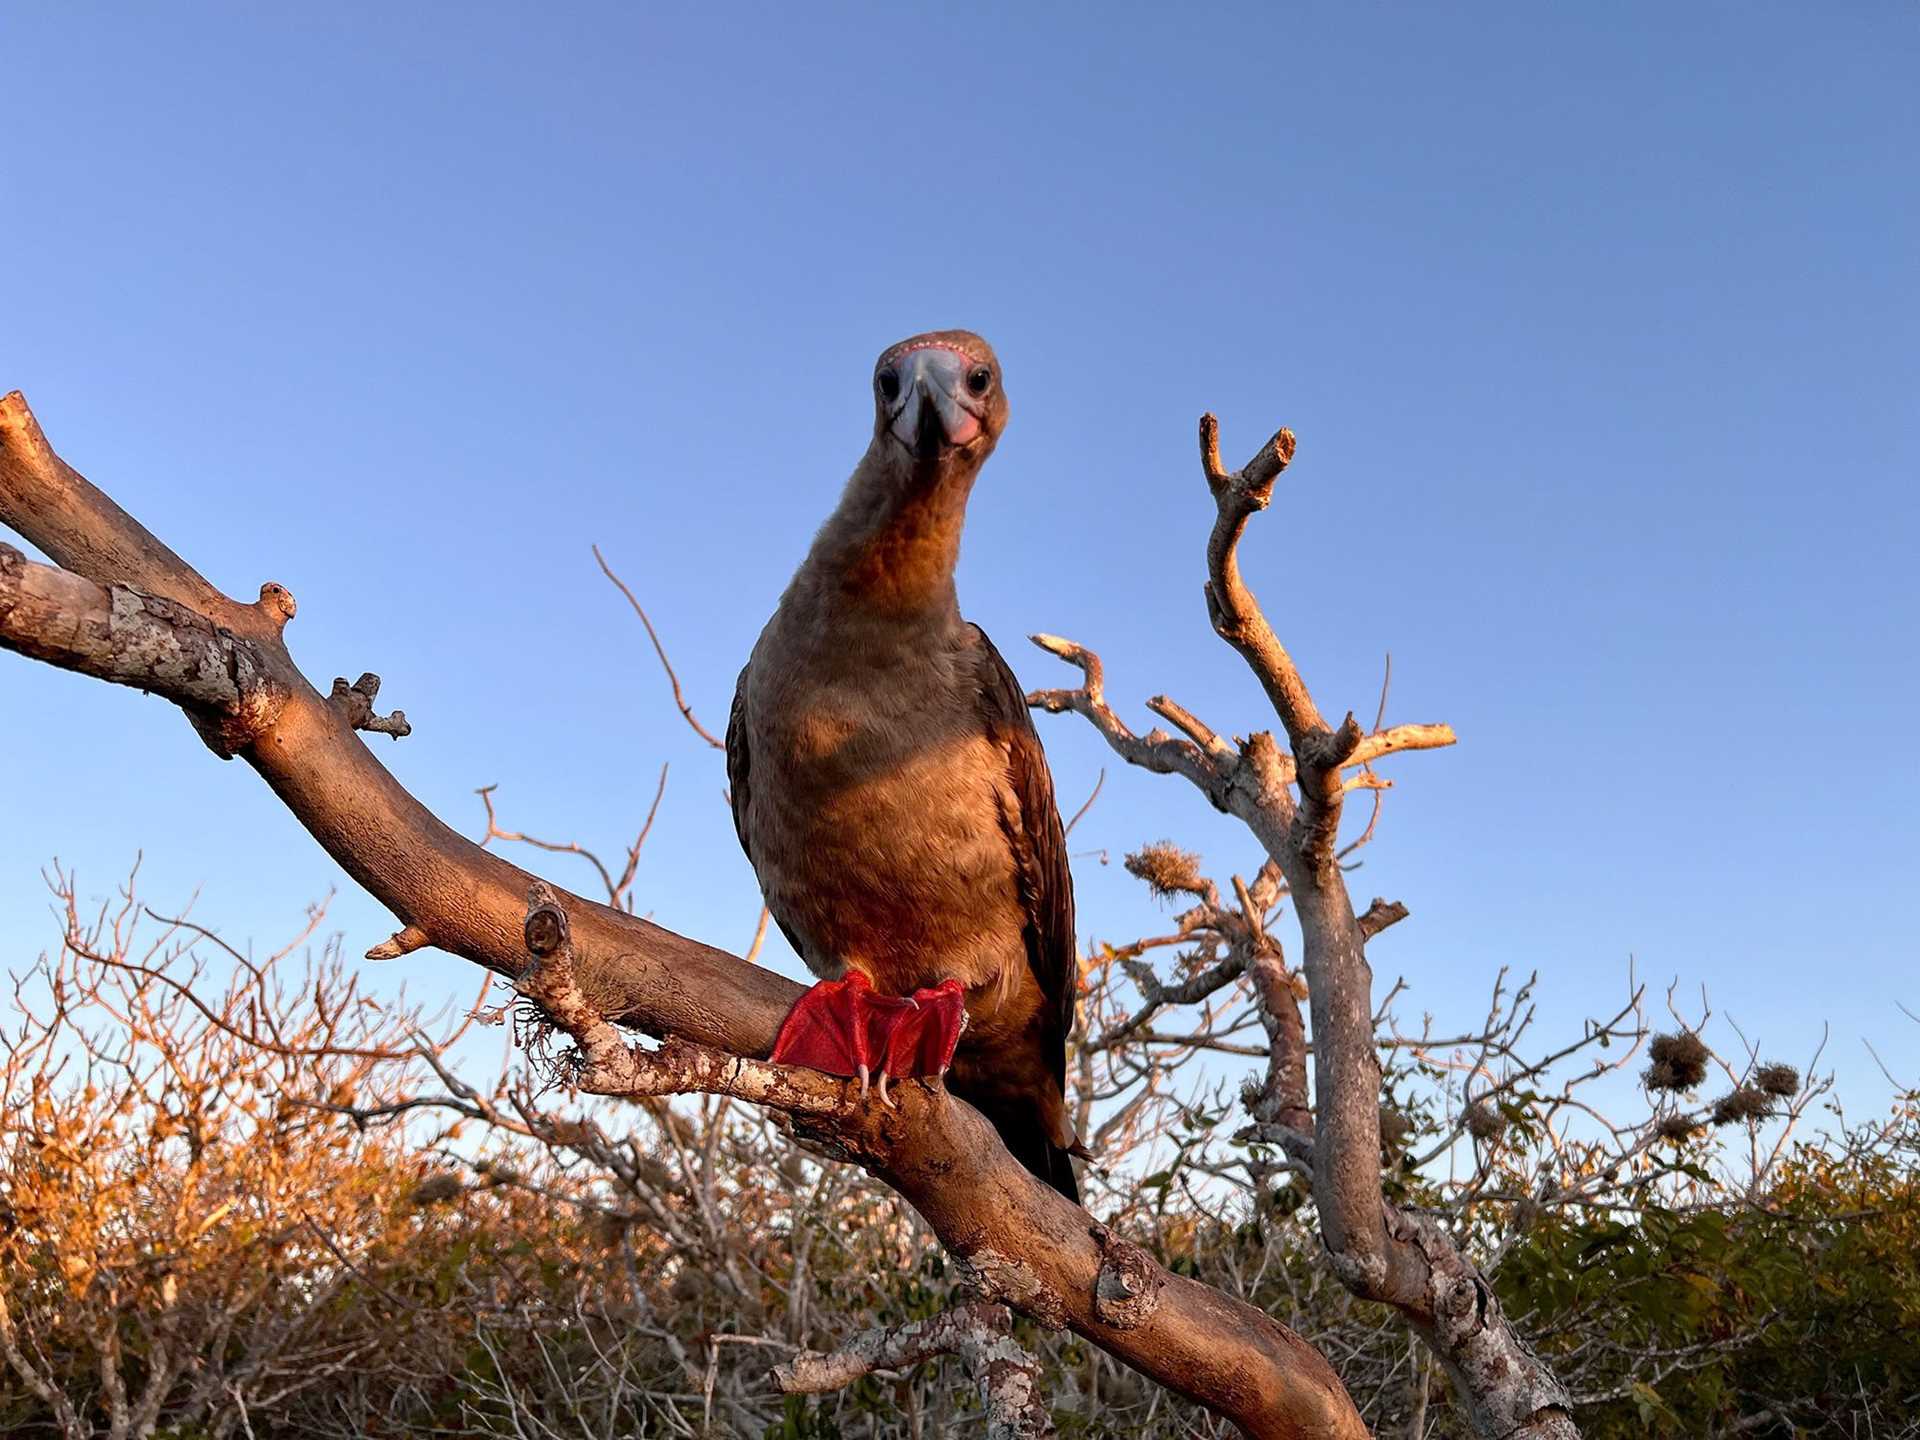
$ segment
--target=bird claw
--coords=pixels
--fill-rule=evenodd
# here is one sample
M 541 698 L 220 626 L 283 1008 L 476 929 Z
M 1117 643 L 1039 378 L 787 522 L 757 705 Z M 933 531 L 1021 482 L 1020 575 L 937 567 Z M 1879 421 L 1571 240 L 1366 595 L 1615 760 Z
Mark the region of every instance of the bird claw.
M 863 1062 L 856 1065 L 855 1076 L 859 1082 L 859 1091 L 864 1100 L 872 1090 L 877 1090 L 879 1101 L 885 1107 L 891 1109 L 897 1108 L 888 1093 L 889 1073 L 883 1068 L 876 1072 Z

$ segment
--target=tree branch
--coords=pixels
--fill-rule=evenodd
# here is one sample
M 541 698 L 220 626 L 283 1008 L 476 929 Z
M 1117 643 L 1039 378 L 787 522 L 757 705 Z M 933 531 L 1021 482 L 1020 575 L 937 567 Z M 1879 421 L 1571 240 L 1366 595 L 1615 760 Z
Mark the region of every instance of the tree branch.
M 1040 1440 L 1055 1433 L 1043 1401 L 1042 1371 L 1038 1363 L 1012 1338 L 1010 1313 L 1000 1304 L 978 1301 L 964 1304 L 925 1320 L 865 1330 L 835 1352 L 804 1352 L 771 1371 L 776 1386 L 786 1394 L 815 1394 L 836 1391 L 877 1370 L 896 1370 L 919 1365 L 942 1354 L 957 1354 L 976 1383 L 991 1440 Z
M 1386 929 L 1407 918 L 1410 912 L 1404 904 L 1398 901 L 1390 902 L 1376 896 L 1365 912 L 1356 917 L 1356 924 L 1363 938 L 1369 940 Z
M 646 612 L 631 589 L 609 565 L 598 546 L 594 545 L 592 549 L 595 558 L 606 577 L 619 589 L 642 623 L 671 686 L 675 706 L 696 734 L 715 750 L 725 750 L 724 742 L 711 733 L 697 718 L 684 694 L 679 678 L 667 655 L 664 645 Z
M 0 562 L 0 647 L 161 695 L 181 706 L 223 754 L 242 757 L 351 876 L 397 915 L 404 928 L 375 952 L 393 956 L 429 943 L 474 961 L 560 1006 L 553 1018 L 582 1044 L 581 1079 L 625 1095 L 702 1090 L 780 1107 L 901 1192 L 989 1294 L 1050 1326 L 1068 1326 L 1128 1364 L 1260 1437 L 1361 1437 L 1366 1431 L 1334 1372 L 1312 1347 L 1269 1317 L 1208 1287 L 1150 1266 L 1154 1285 L 1114 1277 L 1145 1258 L 1090 1226 L 1086 1213 L 1028 1175 L 981 1116 L 932 1083 L 899 1086 L 894 1109 L 862 1103 L 849 1083 L 759 1062 L 801 988 L 786 979 L 623 912 L 548 888 L 546 897 L 563 921 L 565 970 L 527 962 L 530 875 L 451 831 L 396 782 L 353 731 L 351 714 L 314 690 L 294 665 L 280 634 L 295 607 L 282 587 L 264 586 L 260 603 L 242 606 L 221 594 L 52 452 L 18 391 L 0 400 L 0 518 L 64 569 L 39 565 L 10 550 Z M 660 1051 L 628 1046 L 613 1024 L 676 1039 Z M 1147 1300 L 1115 1305 L 1114 1287 Z
M 1218 420 L 1209 412 L 1198 423 L 1203 472 L 1217 507 L 1216 521 L 1206 549 L 1209 577 L 1205 591 L 1210 618 L 1217 633 L 1244 656 L 1269 695 L 1297 754 L 1304 739 L 1328 729 L 1291 659 L 1266 620 L 1240 573 L 1236 551 L 1251 515 L 1268 507 L 1275 483 L 1294 457 L 1296 444 L 1292 430 L 1282 427 L 1240 471 L 1226 472 L 1220 460 Z

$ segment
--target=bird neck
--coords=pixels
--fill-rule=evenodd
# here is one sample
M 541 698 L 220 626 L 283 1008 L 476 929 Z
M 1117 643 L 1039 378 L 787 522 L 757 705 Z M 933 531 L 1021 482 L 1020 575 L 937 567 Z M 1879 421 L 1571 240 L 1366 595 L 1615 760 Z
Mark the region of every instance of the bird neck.
M 957 619 L 958 609 L 954 578 L 968 499 L 979 470 L 979 458 L 952 455 L 939 462 L 908 461 L 886 437 L 876 439 L 851 478 L 836 510 L 824 525 L 803 570 L 813 572 L 829 602 L 892 618 Z

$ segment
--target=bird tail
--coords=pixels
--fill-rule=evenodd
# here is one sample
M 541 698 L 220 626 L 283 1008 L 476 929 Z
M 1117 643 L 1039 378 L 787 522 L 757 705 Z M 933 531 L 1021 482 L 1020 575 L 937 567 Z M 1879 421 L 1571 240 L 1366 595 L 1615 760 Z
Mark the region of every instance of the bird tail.
M 1011 1153 L 1030 1172 L 1076 1204 L 1080 1199 L 1070 1151 L 1053 1143 L 1040 1116 L 1029 1108 L 988 1111 L 988 1116 Z

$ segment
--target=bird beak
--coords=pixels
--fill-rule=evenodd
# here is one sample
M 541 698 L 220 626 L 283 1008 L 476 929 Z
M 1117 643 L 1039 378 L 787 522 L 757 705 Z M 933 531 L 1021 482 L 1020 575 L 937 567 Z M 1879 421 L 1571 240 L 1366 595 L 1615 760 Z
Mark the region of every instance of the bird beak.
M 965 375 L 974 362 L 959 351 L 943 345 L 930 345 L 909 352 L 900 360 L 900 387 L 889 422 L 893 434 L 905 447 L 924 458 L 931 458 L 944 448 L 965 446 L 982 432 L 982 421 L 965 386 Z

